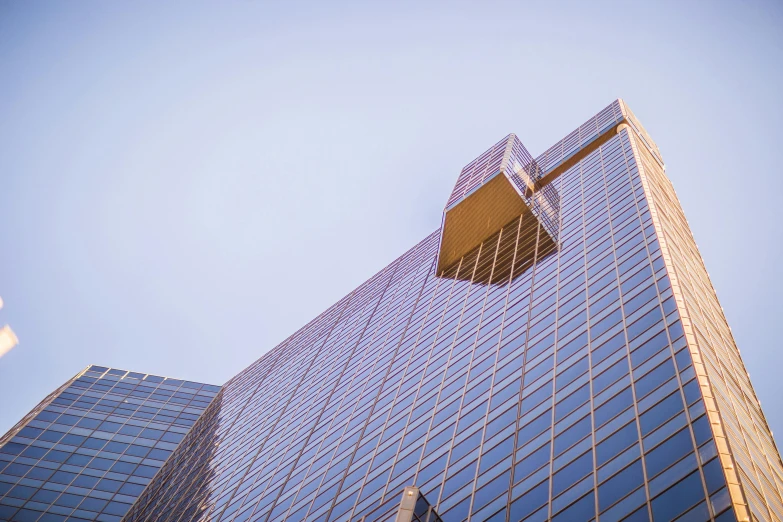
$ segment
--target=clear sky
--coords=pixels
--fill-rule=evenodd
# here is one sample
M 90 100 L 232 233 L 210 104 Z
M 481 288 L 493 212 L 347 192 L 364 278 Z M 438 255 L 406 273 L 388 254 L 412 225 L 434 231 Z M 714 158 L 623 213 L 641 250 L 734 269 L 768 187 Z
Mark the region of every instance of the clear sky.
M 778 2 L 510 2 L 506 3 L 360 2 L 35 2 L 0 1 L 0 294 L 5 302 L 0 324 L 11 323 L 21 344 L 0 360 L 0 434 L 46 395 L 89 363 L 220 384 L 228 379 L 439 226 L 442 209 L 461 167 L 509 132 L 515 132 L 535 156 L 619 96 L 623 96 L 658 144 L 773 430 L 783 434 L 780 263 L 783 213 L 780 150 L 783 136 L 783 5 Z

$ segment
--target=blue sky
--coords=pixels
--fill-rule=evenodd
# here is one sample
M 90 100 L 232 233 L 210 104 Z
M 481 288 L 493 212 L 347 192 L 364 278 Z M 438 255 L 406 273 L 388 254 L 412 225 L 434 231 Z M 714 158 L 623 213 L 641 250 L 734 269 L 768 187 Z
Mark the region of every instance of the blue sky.
M 622 2 L 396 3 L 204 2 L 0 2 L 0 294 L 5 302 L 0 324 L 11 323 L 21 344 L 0 360 L 0 433 L 6 430 L 50 391 L 90 363 L 221 384 L 439 226 L 443 204 L 462 166 L 510 131 L 517 133 L 532 153 L 539 153 L 617 97 L 623 96 L 658 144 L 773 430 L 783 433 L 780 325 L 781 176 L 778 157 L 783 117 L 783 6 L 774 2 Z

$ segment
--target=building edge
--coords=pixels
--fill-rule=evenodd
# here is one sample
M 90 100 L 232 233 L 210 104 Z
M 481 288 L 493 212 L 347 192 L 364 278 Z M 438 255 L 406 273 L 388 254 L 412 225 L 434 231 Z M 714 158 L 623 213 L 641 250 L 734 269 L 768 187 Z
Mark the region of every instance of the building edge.
M 651 187 L 650 173 L 639 147 L 645 147 L 657 164 L 652 166 L 652 171 L 656 166 L 664 173 L 665 167 L 659 160 L 657 148 L 652 149 L 646 132 L 628 124 L 620 124 L 617 129 L 617 133 L 626 135 L 639 170 L 639 174 L 650 209 L 652 220 L 659 242 L 664 263 L 671 282 L 672 290 L 681 321 L 710 424 L 729 491 L 737 522 L 749 522 L 751 518 L 751 510 L 746 491 L 738 472 L 739 467 L 734 455 L 735 451 L 727 435 L 722 413 L 713 388 L 713 379 L 703 358 L 702 349 L 698 342 L 689 305 L 683 291 L 680 271 L 674 261 L 668 243 L 669 235 L 664 227 L 657 206 L 662 203 Z M 704 260 L 699 253 L 697 261 L 704 267 Z M 736 344 L 732 336 L 731 341 L 737 354 Z M 766 420 L 759 406 L 759 411 L 766 424 Z M 625 104 L 621 101 L 625 113 Z M 773 445 L 775 440 L 770 436 Z M 709 286 L 714 290 L 710 281 Z M 767 510 L 771 511 L 767 504 Z

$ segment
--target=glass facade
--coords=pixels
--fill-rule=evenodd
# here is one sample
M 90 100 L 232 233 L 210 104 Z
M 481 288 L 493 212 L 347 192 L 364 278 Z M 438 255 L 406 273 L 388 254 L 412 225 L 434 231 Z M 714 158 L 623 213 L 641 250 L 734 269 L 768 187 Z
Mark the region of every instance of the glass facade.
M 659 232 L 664 258 L 670 268 L 676 302 L 683 311 L 683 326 L 705 400 L 707 416 L 712 426 L 720 457 L 730 485 L 732 500 L 743 509 L 750 509 L 746 519 L 779 521 L 783 518 L 783 470 L 780 457 L 734 340 L 671 184 L 666 176 L 662 161 L 654 148 L 643 146 L 644 133 L 640 133 L 640 138 L 633 142 L 635 153 L 640 159 L 640 168 L 653 210 L 653 218 Z M 640 127 L 631 114 L 630 124 Z
M 375 520 L 512 521 L 710 521 L 783 520 L 783 465 L 670 182 L 666 178 L 660 152 L 622 100 L 617 100 L 535 159 L 510 135 L 464 168 L 444 211 L 444 227 L 452 226 L 450 244 L 477 233 L 466 229 L 477 215 L 490 221 L 507 208 L 523 209 L 444 269 L 443 237 L 439 229 L 227 383 L 188 436 L 127 514 L 126 521 L 322 521 Z M 503 173 L 517 192 L 493 206 L 475 196 Z M 536 209 L 536 194 L 545 192 L 547 213 Z M 406 508 L 406 494 L 415 495 L 417 508 Z M 449 224 L 448 212 L 463 213 Z
M 0 440 L 0 521 L 119 521 L 218 392 L 220 387 L 91 365 L 46 398 Z
M 347 521 L 351 520 L 536 521 L 783 521 L 783 465 L 655 144 L 621 99 L 617 100 L 535 159 L 512 134 L 464 168 L 444 211 L 444 225 L 224 385 L 126 515 L 125 521 Z M 474 225 L 504 221 L 488 231 Z

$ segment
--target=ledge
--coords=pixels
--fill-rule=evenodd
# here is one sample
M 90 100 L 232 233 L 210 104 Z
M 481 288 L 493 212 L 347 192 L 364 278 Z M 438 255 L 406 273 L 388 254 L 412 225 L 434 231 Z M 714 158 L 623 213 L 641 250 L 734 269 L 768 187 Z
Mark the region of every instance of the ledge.
M 458 262 L 464 256 L 507 225 L 520 217 L 533 216 L 540 221 L 545 234 L 549 236 L 550 243 L 556 243 L 556 220 L 559 210 L 559 199 L 552 186 L 544 189 L 538 183 L 541 173 L 535 161 L 515 135 L 511 134 L 463 168 L 443 215 L 437 267 L 437 273 L 441 274 Z

